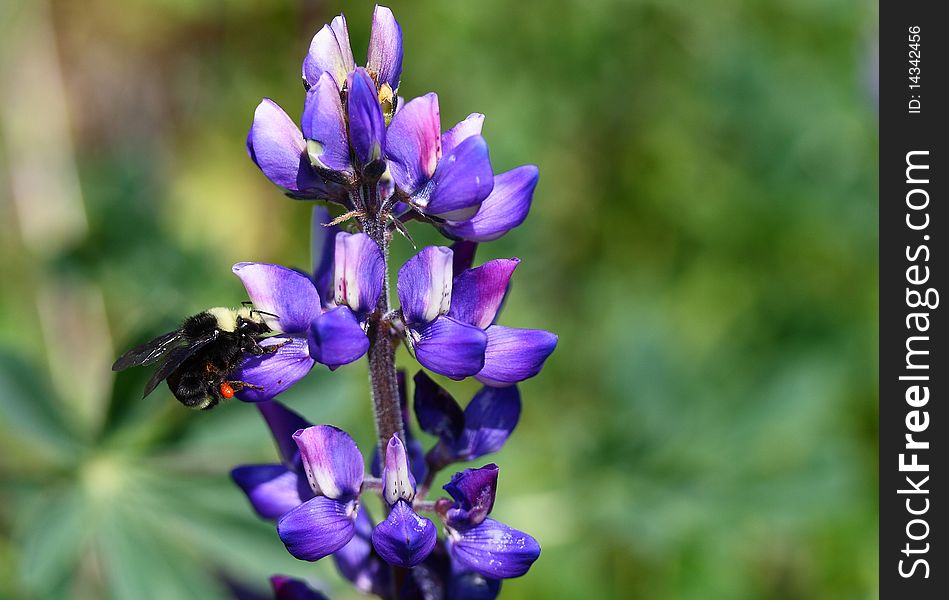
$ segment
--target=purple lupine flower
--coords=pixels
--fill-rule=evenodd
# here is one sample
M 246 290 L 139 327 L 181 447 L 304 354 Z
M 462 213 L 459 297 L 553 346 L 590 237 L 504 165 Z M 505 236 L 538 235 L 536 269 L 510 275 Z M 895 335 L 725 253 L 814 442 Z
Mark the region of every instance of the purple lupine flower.
M 393 565 L 406 568 L 414 567 L 424 560 L 432 551 L 436 542 L 436 527 L 429 519 L 419 516 L 411 506 L 416 490 L 416 481 L 409 466 L 407 454 L 404 445 L 397 435 L 393 435 L 387 446 L 383 472 L 383 498 L 390 508 L 387 518 L 378 524 L 372 532 L 372 544 L 382 558 Z
M 345 16 L 341 14 L 319 31 L 312 40 L 302 68 L 304 82 L 307 88 L 314 86 L 324 72 L 329 74 L 342 92 L 348 75 L 356 68 L 350 42 Z M 376 4 L 374 11 L 366 68 L 381 90 L 385 85 L 390 93 L 390 98 L 397 91 L 401 74 L 403 54 L 401 29 L 390 9 Z
M 404 193 L 410 204 L 424 214 L 451 221 L 465 221 L 473 218 L 494 187 L 494 178 L 486 142 L 480 134 L 481 115 L 473 114 L 443 135 L 440 130 L 440 117 L 437 94 L 430 93 L 407 102 L 395 115 L 387 132 L 387 146 L 386 153 L 392 178 L 398 189 Z
M 407 327 L 406 336 L 419 362 L 430 370 L 453 379 L 461 379 L 478 373 L 484 366 L 484 356 L 488 337 L 479 327 L 468 324 L 448 315 L 452 296 L 452 252 L 448 247 L 430 246 L 421 251 L 403 265 L 399 272 L 397 286 L 403 319 Z
M 449 237 L 479 242 L 484 242 L 496 240 L 523 222 L 527 217 L 539 176 L 537 167 L 533 165 L 525 165 L 495 176 L 492 192 L 483 200 L 477 213 L 468 220 L 458 221 L 447 221 L 440 226 L 441 231 Z
M 478 391 L 463 411 L 451 395 L 420 370 L 415 376 L 414 410 L 420 426 L 426 432 L 437 437 L 439 441 L 425 456 L 430 469 L 438 470 L 452 463 L 473 460 L 500 450 L 518 423 L 521 410 L 520 394 L 516 385 L 502 388 L 484 387 Z
M 453 278 L 453 251 L 444 247 L 427 247 L 405 264 L 399 272 L 398 289 L 404 319 L 407 326 L 407 338 L 421 364 L 435 372 L 458 380 L 473 375 L 484 384 L 492 386 L 508 386 L 536 375 L 556 346 L 558 336 L 546 331 L 505 327 L 494 324 L 507 290 L 511 275 L 519 262 L 516 258 L 494 260 L 472 269 L 466 269 Z M 482 357 L 480 344 L 482 339 L 474 330 L 485 333 L 485 349 Z
M 283 266 L 270 264 L 244 262 L 235 264 L 232 270 L 241 280 L 256 309 L 260 310 L 268 326 L 279 335 L 261 340 L 260 345 L 265 346 L 283 344 L 275 353 L 258 356 L 246 356 L 233 378 L 252 384 L 236 394 L 243 401 L 258 402 L 271 399 L 288 389 L 307 374 L 314 365 L 307 343 L 307 333 L 311 324 L 320 314 L 320 299 L 315 287 L 308 276 Z
M 351 234 L 339 231 L 335 239 L 334 262 L 334 304 L 313 321 L 308 331 L 309 350 L 314 359 L 334 369 L 341 365 L 355 361 L 366 353 L 370 344 L 363 327 L 369 315 L 375 308 L 383 289 L 385 273 L 385 262 L 380 248 L 364 233 Z
M 294 442 L 292 437 L 295 432 L 311 426 L 304 418 L 276 401 L 263 401 L 256 405 L 267 424 L 277 446 L 281 460 L 281 464 L 242 465 L 234 468 L 231 472 L 232 478 L 246 495 L 256 513 L 264 519 L 275 520 L 314 496 L 307 482 L 298 447 Z
M 264 519 L 275 521 L 292 509 L 313 498 L 315 494 L 308 481 L 294 433 L 312 426 L 303 417 L 276 401 L 267 401 L 256 404 L 270 430 L 281 457 L 281 464 L 242 465 L 234 468 L 231 473 L 232 478 L 246 495 L 256 513 Z M 372 547 L 370 538 L 374 523 L 365 507 L 361 506 L 356 514 L 355 533 L 351 540 L 333 554 L 338 570 L 361 591 L 383 595 L 388 587 L 389 570 Z
M 537 541 L 529 535 L 488 517 L 494 506 L 498 474 L 498 465 L 490 464 L 477 469 L 469 469 L 455 474 L 445 488 L 455 501 L 444 510 L 444 521 L 449 541 L 449 550 L 453 560 L 462 567 L 488 578 L 503 579 L 523 576 L 540 554 L 541 548 Z
M 331 262 L 313 256 L 317 267 L 312 277 L 280 265 L 256 263 L 237 263 L 232 270 L 242 280 L 252 302 L 262 313 L 269 327 L 282 335 L 262 340 L 261 345 L 285 344 L 272 354 L 245 357 L 235 377 L 252 385 L 238 392 L 238 396 L 245 401 L 268 400 L 285 391 L 309 372 L 316 361 L 333 370 L 360 358 L 368 351 L 369 341 L 364 330 L 365 323 L 381 295 L 385 274 L 384 258 L 378 246 L 364 233 L 353 234 L 338 232 L 333 240 Z M 318 226 L 324 212 L 314 212 L 314 225 Z M 321 240 L 319 246 L 329 246 L 329 239 Z M 333 281 L 332 296 L 329 289 L 329 281 Z
M 311 164 L 304 135 L 282 108 L 270 99 L 265 98 L 256 108 L 252 125 L 247 137 L 247 150 L 252 160 L 271 181 L 295 199 L 321 199 L 348 204 L 343 186 L 328 180 Z
M 482 383 L 492 386 L 508 386 L 537 375 L 556 346 L 558 338 L 555 334 L 542 330 L 511 328 L 494 324 L 505 297 L 511 277 L 519 262 L 517 258 L 492 260 L 478 267 L 465 270 L 455 277 L 452 286 L 451 308 L 446 315 L 459 321 L 483 329 L 487 336 L 484 366 L 475 376 Z
M 341 549 L 353 539 L 359 507 L 358 499 L 364 474 L 363 458 L 353 439 L 344 431 L 329 425 L 319 425 L 296 431 L 293 438 L 298 447 L 305 474 L 314 497 L 285 513 L 277 523 L 278 534 L 291 554 L 301 560 L 316 561 Z
M 392 116 L 402 63 L 401 29 L 388 8 L 377 6 L 373 16 L 373 25 L 366 69 L 355 67 L 345 17 L 340 14 L 314 36 L 302 68 L 304 83 L 308 90 L 301 120 L 302 131 L 278 104 L 266 98 L 258 105 L 247 140 L 247 146 L 250 156 L 267 177 L 294 198 L 330 200 L 351 208 L 344 186 L 353 182 L 357 170 L 373 167 L 377 177 L 386 169 L 381 162 L 384 150 L 386 119 Z M 350 149 L 358 164 L 352 165 Z
M 320 592 L 312 588 L 302 580 L 282 575 L 275 575 L 270 578 L 275 600 L 327 600 L 326 596 Z

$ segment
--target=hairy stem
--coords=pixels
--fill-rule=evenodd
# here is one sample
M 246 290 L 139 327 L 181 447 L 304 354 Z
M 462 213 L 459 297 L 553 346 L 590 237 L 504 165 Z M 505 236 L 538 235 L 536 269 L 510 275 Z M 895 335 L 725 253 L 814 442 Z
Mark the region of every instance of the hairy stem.
M 366 207 L 367 216 L 362 224 L 365 232 L 381 248 L 385 262 L 385 285 L 376 310 L 370 318 L 367 334 L 370 342 L 368 354 L 370 383 L 380 456 L 384 457 L 386 445 L 393 434 L 397 434 L 404 440 L 404 435 L 395 362 L 396 341 L 391 333 L 391 327 L 385 316 L 391 312 L 389 288 L 389 240 L 385 218 L 378 199 L 378 190 L 375 183 L 361 187 L 362 204 Z

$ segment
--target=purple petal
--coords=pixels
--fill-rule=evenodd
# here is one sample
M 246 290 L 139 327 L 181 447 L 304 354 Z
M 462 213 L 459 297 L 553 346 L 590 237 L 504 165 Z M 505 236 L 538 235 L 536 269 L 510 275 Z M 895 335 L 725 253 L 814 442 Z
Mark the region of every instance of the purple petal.
M 476 268 L 465 270 L 453 280 L 451 307 L 448 315 L 468 324 L 484 329 L 493 323 L 506 293 L 510 279 L 519 262 L 517 258 L 492 260 Z
M 521 410 L 520 392 L 515 385 L 501 388 L 484 387 L 476 394 L 465 410 L 465 427 L 455 451 L 464 459 L 473 460 L 483 455 L 499 451 L 518 423 Z
M 372 533 L 372 543 L 379 555 L 390 564 L 406 568 L 414 567 L 423 561 L 433 550 L 436 542 L 436 527 L 430 520 L 416 514 L 406 501 L 400 500 L 394 505 L 387 518 L 376 526 Z
M 262 315 L 270 328 L 276 331 L 288 333 L 301 333 L 307 331 L 312 320 L 320 315 L 320 298 L 311 280 L 304 274 L 280 265 L 244 262 L 233 265 L 232 270 L 241 280 L 256 309 L 276 316 Z
M 383 483 L 383 497 L 389 505 L 393 505 L 399 500 L 412 501 L 415 495 L 416 481 L 410 468 L 406 448 L 398 436 L 394 434 L 390 439 L 386 449 L 385 464 L 382 477 Z
M 412 475 L 416 481 L 424 479 L 428 471 L 424 449 L 421 443 L 417 440 L 411 438 L 408 429 L 408 423 L 406 422 L 405 427 L 407 440 L 405 444 Z M 371 471 L 374 476 L 380 477 L 382 470 L 377 447 L 373 453 L 371 465 Z
M 325 25 L 314 37 L 311 42 L 308 53 L 304 60 L 302 69 L 304 81 L 310 86 L 316 85 L 322 73 L 328 72 L 341 90 L 347 75 L 355 67 L 346 22 L 344 15 L 339 15 L 329 24 Z
M 450 247 L 453 253 L 453 277 L 456 277 L 466 270 L 472 267 L 479 243 L 461 240 L 454 243 Z
M 497 579 L 492 579 L 471 571 L 462 571 L 451 576 L 448 589 L 448 597 L 454 600 L 494 600 L 500 594 L 501 581 Z
M 312 212 L 311 223 L 311 259 L 313 271 L 313 280 L 319 295 L 325 306 L 333 300 L 335 283 L 334 279 L 336 234 L 340 231 L 339 226 L 325 226 L 333 220 L 328 212 L 323 206 L 315 205 Z
M 440 246 L 428 246 L 407 261 L 399 271 L 397 287 L 403 317 L 408 324 L 422 324 L 430 322 L 440 315 L 446 314 L 450 308 L 452 285 L 452 252 L 449 248 Z
M 300 480 L 297 474 L 280 465 L 245 465 L 234 468 L 231 472 L 232 478 L 247 496 L 257 514 L 264 519 L 277 519 L 290 510 L 312 497 L 308 492 L 301 496 Z
M 307 93 L 302 119 L 302 132 L 306 142 L 306 149 L 311 163 L 333 171 L 351 172 L 349 145 L 346 130 L 346 120 L 338 88 L 330 73 L 323 73 L 317 82 Z
M 367 68 L 375 77 L 380 87 L 387 83 L 393 92 L 398 89 L 402 66 L 403 54 L 401 29 L 389 8 L 376 5 L 374 10 L 370 40 L 367 58 Z
M 314 493 L 334 499 L 343 499 L 357 496 L 364 477 L 364 467 L 363 458 L 351 435 L 331 425 L 319 425 L 297 431 L 293 437 L 300 451 L 305 473 Z
M 415 376 L 414 409 L 419 425 L 423 431 L 435 436 L 448 445 L 453 446 L 456 440 L 461 437 L 465 421 L 463 411 L 451 395 L 421 370 Z
M 469 219 L 477 213 L 483 200 L 492 192 L 494 179 L 486 142 L 479 134 L 465 139 L 450 153 L 442 157 L 430 181 L 412 196 L 412 200 L 423 212 L 448 220 L 459 221 Z
M 477 379 L 486 385 L 495 386 L 506 386 L 525 380 L 538 374 L 542 368 L 545 361 L 555 348 L 558 340 L 555 334 L 542 330 L 519 329 L 493 325 L 486 330 L 488 338 L 484 369 L 477 375 Z
M 490 464 L 476 469 L 467 469 L 454 475 L 449 483 L 443 487 L 457 503 L 447 511 L 448 525 L 455 529 L 466 529 L 481 524 L 493 508 L 495 500 L 498 475 L 498 467 L 494 464 Z
M 395 115 L 387 131 L 386 152 L 392 177 L 398 187 L 408 194 L 412 194 L 427 182 L 434 173 L 441 153 L 440 144 L 440 119 L 437 95 L 430 93 L 407 102 Z
M 487 336 L 483 330 L 457 321 L 449 317 L 441 316 L 418 331 L 411 332 L 416 338 L 413 345 L 417 360 L 424 366 L 434 372 L 454 379 L 459 380 L 479 372 L 483 368 Z
M 292 556 L 300 560 L 315 561 L 335 552 L 347 544 L 356 532 L 354 523 L 359 504 L 353 499 L 343 501 L 321 496 L 316 496 L 286 513 L 279 520 L 277 526 L 278 534 Z
M 485 242 L 497 239 L 523 222 L 526 218 L 530 208 L 538 177 L 537 166 L 525 165 L 494 177 L 494 187 L 491 193 L 484 199 L 478 212 L 470 219 L 466 221 L 447 223 L 441 227 L 445 233 L 456 238 L 480 242 Z
M 336 235 L 335 250 L 335 302 L 339 305 L 346 305 L 362 317 L 375 309 L 383 289 L 385 277 L 385 261 L 382 251 L 376 243 L 365 233 L 352 234 L 341 232 Z
M 306 153 L 306 145 L 302 134 L 290 117 L 275 103 L 269 99 L 264 99 L 257 107 L 252 125 L 247 140 L 248 151 L 252 159 L 266 176 L 275 184 L 294 194 L 302 197 L 331 199 L 336 196 L 312 168 Z
M 274 600 L 326 600 L 326 596 L 319 592 L 309 587 L 304 581 L 285 576 L 277 576 L 270 577 L 271 584 L 274 592 Z
M 383 597 L 388 591 L 390 568 L 373 551 L 371 541 L 373 525 L 372 521 L 365 506 L 360 506 L 355 524 L 355 534 L 349 543 L 332 555 L 340 572 L 347 579 L 352 582 L 356 589 L 364 593 L 373 593 Z
M 540 554 L 540 544 L 531 536 L 492 519 L 487 518 L 478 526 L 453 536 L 451 550 L 453 558 L 466 567 L 488 578 L 512 578 L 524 575 Z
M 348 94 L 347 105 L 349 120 L 350 143 L 357 161 L 364 166 L 381 159 L 385 145 L 386 133 L 384 119 L 375 85 L 367 72 L 362 68 L 357 68 L 348 78 Z
M 465 119 L 457 124 L 452 128 L 441 135 L 441 143 L 443 155 L 448 155 L 459 144 L 466 139 L 473 136 L 481 134 L 484 119 L 484 115 L 479 113 L 473 113 Z
M 333 370 L 342 365 L 351 363 L 362 357 L 369 350 L 369 340 L 353 312 L 346 306 L 339 306 L 327 311 L 312 323 L 308 335 L 309 353 L 317 361 Z
M 298 449 L 291 436 L 298 430 L 306 428 L 311 425 L 306 419 L 277 401 L 258 402 L 256 406 L 267 424 L 280 453 L 284 465 L 290 467 L 296 463 L 298 456 Z
M 282 393 L 308 374 L 314 363 L 309 353 L 306 339 L 297 337 L 281 337 L 266 338 L 259 343 L 263 348 L 283 344 L 273 353 L 266 353 L 259 356 L 246 355 L 236 373 L 231 375 L 231 381 L 240 381 L 262 389 L 247 387 L 237 392 L 237 398 L 247 402 L 260 402 L 270 400 Z

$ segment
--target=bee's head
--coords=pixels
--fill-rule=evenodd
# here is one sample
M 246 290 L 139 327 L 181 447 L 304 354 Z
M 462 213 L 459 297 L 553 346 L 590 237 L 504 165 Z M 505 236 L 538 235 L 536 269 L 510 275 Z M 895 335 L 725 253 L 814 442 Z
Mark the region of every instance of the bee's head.
M 268 333 L 272 330 L 267 321 L 273 321 L 279 319 L 279 317 L 271 313 L 259 310 L 249 305 L 244 305 L 237 311 L 238 321 L 238 329 L 240 332 L 253 335 L 254 334 Z

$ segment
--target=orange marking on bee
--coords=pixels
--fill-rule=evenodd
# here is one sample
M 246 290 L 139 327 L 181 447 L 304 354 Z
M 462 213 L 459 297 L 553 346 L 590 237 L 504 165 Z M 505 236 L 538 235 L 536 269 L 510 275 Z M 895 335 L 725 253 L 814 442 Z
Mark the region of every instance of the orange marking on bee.
M 234 395 L 234 391 L 232 387 L 226 382 L 222 382 L 219 387 L 221 395 L 225 398 L 232 398 Z

